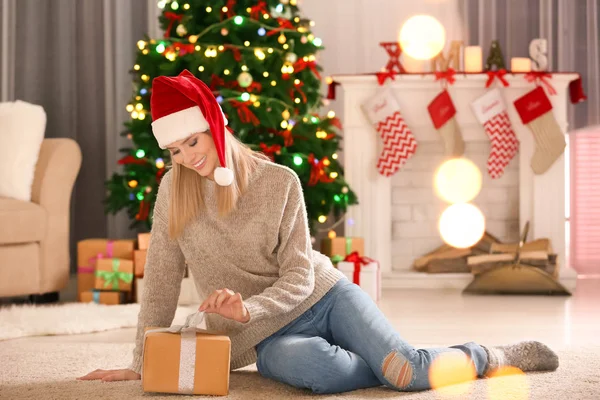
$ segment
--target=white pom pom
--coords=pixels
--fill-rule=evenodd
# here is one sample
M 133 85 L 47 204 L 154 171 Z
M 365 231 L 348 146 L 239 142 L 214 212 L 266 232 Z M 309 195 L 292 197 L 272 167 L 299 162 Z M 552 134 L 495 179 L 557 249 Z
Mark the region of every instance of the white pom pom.
M 214 172 L 214 178 L 216 183 L 221 186 L 228 186 L 232 184 L 234 178 L 233 173 L 233 171 L 227 168 L 219 167 L 217 167 Z

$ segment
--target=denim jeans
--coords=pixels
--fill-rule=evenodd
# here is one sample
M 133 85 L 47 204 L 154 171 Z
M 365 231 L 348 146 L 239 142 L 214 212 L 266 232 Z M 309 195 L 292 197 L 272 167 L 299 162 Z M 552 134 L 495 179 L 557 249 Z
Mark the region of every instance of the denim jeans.
M 430 389 L 429 368 L 435 358 L 442 353 L 454 352 L 467 357 L 473 362 L 478 376 L 482 377 L 487 367 L 487 354 L 479 344 L 472 343 L 444 348 L 416 349 L 404 340 L 392 326 L 369 296 L 358 286 L 343 278 L 318 302 L 298 318 L 257 345 L 257 369 L 262 376 L 300 388 L 309 389 L 316 393 L 336 393 L 384 385 L 397 391 L 414 391 Z

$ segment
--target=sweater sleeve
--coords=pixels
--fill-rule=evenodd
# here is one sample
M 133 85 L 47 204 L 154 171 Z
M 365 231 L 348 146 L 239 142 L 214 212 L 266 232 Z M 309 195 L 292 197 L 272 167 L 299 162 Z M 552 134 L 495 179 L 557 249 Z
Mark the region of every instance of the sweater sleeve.
M 279 277 L 272 286 L 265 289 L 262 293 L 252 296 L 243 302 L 250 314 L 250 322 L 272 317 L 289 312 L 301 303 L 312 294 L 315 283 L 314 269 L 312 255 L 312 246 L 308 223 L 307 213 L 301 186 L 299 179 L 295 175 L 288 191 L 279 229 L 279 243 L 277 251 L 277 260 L 279 264 Z
M 170 180 L 170 173 L 166 173 L 160 184 L 155 205 L 151 235 L 144 272 L 144 284 L 143 295 L 138 320 L 136 342 L 133 352 L 133 360 L 129 368 L 137 373 L 141 373 L 142 363 L 143 338 L 146 327 L 167 327 L 171 325 L 175 314 L 181 287 L 181 282 L 184 274 L 185 262 L 183 255 L 176 240 L 169 238 L 168 231 L 167 215 Z

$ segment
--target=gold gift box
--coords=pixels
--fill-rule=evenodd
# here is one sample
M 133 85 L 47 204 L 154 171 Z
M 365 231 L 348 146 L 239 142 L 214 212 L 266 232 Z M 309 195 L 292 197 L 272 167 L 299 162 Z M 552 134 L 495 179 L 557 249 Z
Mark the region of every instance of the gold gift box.
M 344 257 L 349 254 L 356 251 L 361 256 L 365 256 L 364 245 L 364 239 L 361 237 L 337 237 L 333 238 L 324 238 L 321 242 L 321 253 L 329 257 L 338 256 Z
M 144 392 L 189 394 L 200 395 L 214 395 L 223 396 L 228 394 L 229 389 L 231 342 L 228 336 L 197 330 L 187 334 L 189 338 L 185 338 L 183 332 L 173 333 L 160 328 L 146 328 L 144 342 L 142 376 L 142 384 Z M 159 330 L 162 332 L 150 332 L 154 330 Z
M 98 258 L 98 254 L 101 254 L 103 258 L 116 258 L 132 260 L 135 246 L 135 240 L 127 239 L 120 240 L 98 239 L 85 239 L 77 242 L 77 252 L 78 272 L 77 276 L 78 284 L 78 300 L 82 302 L 82 293 L 89 291 L 95 288 L 95 269 Z

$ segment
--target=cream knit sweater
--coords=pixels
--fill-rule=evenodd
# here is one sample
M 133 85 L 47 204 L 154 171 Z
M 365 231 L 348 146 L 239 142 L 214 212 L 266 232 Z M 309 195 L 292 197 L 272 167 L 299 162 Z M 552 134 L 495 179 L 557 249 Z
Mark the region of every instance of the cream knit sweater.
M 239 323 L 214 314 L 206 314 L 207 327 L 228 333 L 232 344 L 231 369 L 241 368 L 256 362 L 255 346 L 260 342 L 301 315 L 324 296 L 329 289 L 344 275 L 334 268 L 329 258 L 312 249 L 302 188 L 296 173 L 281 165 L 262 160 L 251 178 L 247 192 L 240 198 L 237 210 L 224 218 L 218 217 L 215 196 L 215 183 L 209 180 L 202 180 L 207 211 L 187 226 L 182 236 L 176 240 L 169 239 L 167 219 L 172 178 L 170 171 L 165 174 L 160 185 L 154 210 L 154 217 L 144 276 L 145 287 L 138 322 L 136 342 L 131 369 L 141 373 L 144 327 L 169 327 L 175 315 L 186 260 L 194 278 L 201 300 L 205 298 L 215 290 L 225 288 L 241 293 L 250 315 L 250 322 Z

